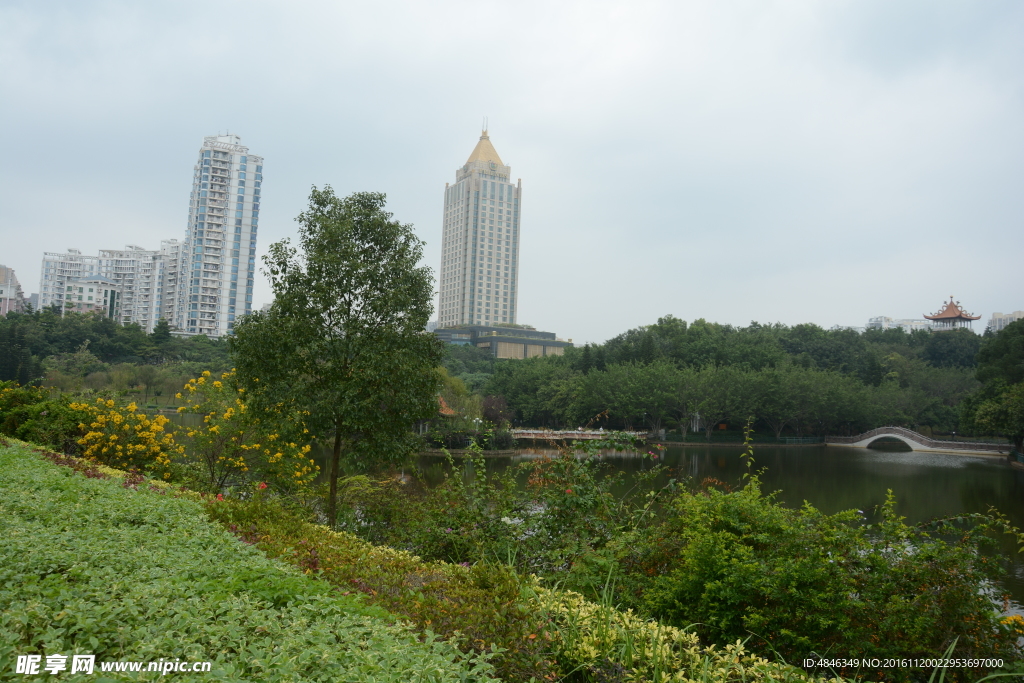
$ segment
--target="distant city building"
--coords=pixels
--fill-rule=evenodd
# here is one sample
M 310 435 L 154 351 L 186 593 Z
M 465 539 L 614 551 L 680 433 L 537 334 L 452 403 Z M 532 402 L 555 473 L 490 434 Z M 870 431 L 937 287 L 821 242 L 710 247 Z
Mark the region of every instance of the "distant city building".
M 82 313 L 95 313 L 105 317 L 120 321 L 125 320 L 121 316 L 121 286 L 113 280 L 103 276 L 86 276 L 81 278 L 67 279 L 63 298 L 65 311 L 72 311 Z
M 11 312 L 25 312 L 26 301 L 20 284 L 16 276 L 14 269 L 0 264 L 0 316 L 4 316 Z
M 176 239 L 162 243 L 162 250 L 149 250 L 137 245 L 128 245 L 122 250 L 100 250 L 99 256 L 83 255 L 79 249 L 70 249 L 66 252 L 45 252 L 42 262 L 40 304 L 43 308 L 58 305 L 62 312 L 89 312 L 101 307 L 102 299 L 96 299 L 98 292 L 89 292 L 89 285 L 83 283 L 92 278 L 106 278 L 112 290 L 117 292 L 117 310 L 104 307 L 105 314 L 116 313 L 113 317 L 123 324 L 134 323 L 140 325 L 148 334 L 162 316 L 162 291 L 170 263 L 167 250 L 178 244 Z
M 65 288 L 69 280 L 75 280 L 82 277 L 99 275 L 99 257 L 83 255 L 79 249 L 68 249 L 67 252 L 44 252 L 41 268 L 40 283 L 40 306 L 46 308 L 56 305 L 64 310 Z
M 521 180 L 511 184 L 509 166 L 504 166 L 485 129 L 465 165 L 456 171 L 456 183 L 445 187 L 441 269 L 439 283 L 438 328 L 456 325 L 515 323 L 517 316 L 517 290 Z
M 992 331 L 993 333 L 997 333 L 1003 329 L 1008 325 L 1018 320 L 1024 319 L 1024 311 L 1017 311 L 1007 314 L 997 312 L 993 313 L 991 318 L 987 324 L 987 329 Z
M 427 323 L 426 330 L 428 332 L 433 332 L 437 329 L 438 325 L 438 323 L 435 319 L 435 321 L 430 321 Z
M 203 334 L 216 338 L 231 333 L 236 317 L 251 311 L 263 158 L 248 153 L 237 135 L 205 136 L 195 168 L 185 241 L 163 239 L 158 250 L 148 250 L 136 245 L 128 245 L 122 250 L 101 250 L 98 256 L 85 255 L 75 248 L 64 252 L 46 252 L 43 257 L 38 305 L 42 307 L 58 306 L 62 312 L 100 312 L 124 323 L 137 323 L 150 333 L 161 318 L 167 320 L 176 334 Z M 106 278 L 106 284 L 93 279 Z
M 943 307 L 936 313 L 930 315 L 926 315 L 925 318 L 933 322 L 932 329 L 938 331 L 950 330 L 960 328 L 970 328 L 972 322 L 982 317 L 969 314 L 960 307 L 960 302 L 955 302 L 952 294 L 949 302 L 944 303 Z
M 32 293 L 29 298 L 29 302 L 31 305 L 33 311 L 40 309 L 39 308 L 40 295 L 37 293 Z
M 906 332 L 911 332 L 917 330 L 930 330 L 932 326 L 931 321 L 924 319 L 896 319 L 884 316 L 870 318 L 866 324 L 865 329 L 888 329 L 899 328 Z
M 189 335 L 223 336 L 232 332 L 236 318 L 251 311 L 254 280 L 256 243 L 264 158 L 249 153 L 238 135 L 205 136 L 194 170 L 187 231 L 178 266 L 174 318 L 169 322 L 180 332 Z
M 538 331 L 531 327 L 519 325 L 511 326 L 495 326 L 466 325 L 455 327 L 438 328 L 433 333 L 441 340 L 452 344 L 471 345 L 488 350 L 494 357 L 504 359 L 520 359 L 541 356 L 563 355 L 565 347 L 572 346 L 572 340 L 562 340 L 557 338 L 555 333 Z
M 181 294 L 182 265 L 185 257 L 184 251 L 185 247 L 183 242 L 175 239 L 161 241 L 159 253 L 162 262 L 161 279 L 157 292 L 157 302 L 156 306 L 157 314 L 156 321 L 164 319 L 173 327 L 178 316 Z

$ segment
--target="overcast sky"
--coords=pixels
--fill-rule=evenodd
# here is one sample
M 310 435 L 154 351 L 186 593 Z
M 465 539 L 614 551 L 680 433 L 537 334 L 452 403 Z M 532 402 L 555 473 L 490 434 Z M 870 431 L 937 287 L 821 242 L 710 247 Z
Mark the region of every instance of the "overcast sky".
M 492 143 L 523 185 L 519 321 L 579 341 L 600 341 L 668 314 L 746 326 L 750 321 L 863 326 L 869 316 L 916 317 L 935 311 L 951 293 L 985 322 L 993 311 L 1024 310 L 1024 2 L 1008 1 L 632 2 L 326 2 L 197 1 L 157 2 L 0 0 L 0 262 L 14 268 L 26 292 L 38 292 L 41 253 L 75 247 L 88 254 L 133 243 L 156 249 L 161 239 L 184 238 L 193 165 L 204 136 L 230 130 L 265 160 L 259 256 L 275 241 L 293 235 L 311 186 L 329 184 L 339 193 L 383 190 L 397 219 L 416 225 L 430 268 L 439 269 L 443 190 L 473 149 L 487 115 Z M 269 284 L 258 274 L 254 304 L 270 301 Z

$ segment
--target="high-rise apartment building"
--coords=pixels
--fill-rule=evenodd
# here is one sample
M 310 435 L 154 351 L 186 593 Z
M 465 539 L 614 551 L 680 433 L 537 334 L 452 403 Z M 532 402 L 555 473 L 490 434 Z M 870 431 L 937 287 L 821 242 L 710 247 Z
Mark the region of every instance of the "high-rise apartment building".
M 175 301 L 171 325 L 187 335 L 201 334 L 217 337 L 232 333 L 236 318 L 251 312 L 263 158 L 250 154 L 237 135 L 205 136 L 195 167 L 186 238 L 178 256 L 174 273 Z
M 456 171 L 456 182 L 445 187 L 442 247 L 443 251 L 439 282 L 438 328 L 464 324 L 489 325 L 516 322 L 519 232 L 521 200 L 521 179 L 512 185 L 510 178 L 510 167 L 503 164 L 485 129 L 466 163 Z
M 128 244 L 123 250 L 101 250 L 98 256 L 84 255 L 77 248 L 62 252 L 45 252 L 42 264 L 39 300 L 41 308 L 58 305 L 62 312 L 104 311 L 122 323 L 137 323 L 150 333 L 160 319 L 166 319 L 178 334 L 205 334 L 214 338 L 232 333 L 235 318 L 251 311 L 263 158 L 249 154 L 237 135 L 206 136 L 195 167 L 185 242 L 174 239 L 161 241 L 159 251 Z
M 45 252 L 42 260 L 40 294 L 40 307 L 47 307 L 57 304 L 63 312 L 77 312 L 84 313 L 103 308 L 109 313 L 115 310 L 108 304 L 104 304 L 100 294 L 101 290 L 89 291 L 91 285 L 82 284 L 93 278 L 105 278 L 110 289 L 116 291 L 118 304 L 114 318 L 123 324 L 136 323 L 149 333 L 162 316 L 164 279 L 168 264 L 165 253 L 180 243 L 176 240 L 164 241 L 159 251 L 149 250 L 137 245 L 129 245 L 119 250 L 100 250 L 99 256 L 83 255 L 79 249 L 70 249 L 66 252 Z
M 69 280 L 76 280 L 83 277 L 99 275 L 99 257 L 82 254 L 79 249 L 68 249 L 66 253 L 58 252 L 45 252 L 42 260 L 40 280 L 40 308 L 47 308 L 56 304 L 64 311 L 66 288 Z

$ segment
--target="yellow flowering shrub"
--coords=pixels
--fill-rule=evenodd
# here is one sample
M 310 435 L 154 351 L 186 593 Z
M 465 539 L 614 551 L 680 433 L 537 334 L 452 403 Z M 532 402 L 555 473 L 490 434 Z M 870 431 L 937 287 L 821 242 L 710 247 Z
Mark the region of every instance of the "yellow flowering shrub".
M 93 403 L 71 403 L 69 407 L 89 415 L 89 421 L 79 424 L 79 428 L 86 433 L 78 441 L 84 456 L 114 468 L 161 472 L 165 478 L 170 476 L 169 468 L 171 455 L 177 451 L 173 433 L 168 427 L 169 419 L 163 416 L 150 416 L 140 411 L 134 402 L 126 405 L 119 405 L 112 400 L 99 398 Z
M 1001 618 L 1001 623 L 1010 629 L 1020 638 L 1024 638 L 1024 618 L 1020 615 L 1011 615 Z
M 190 380 L 176 397 L 184 402 L 177 412 L 200 416 L 203 424 L 181 428 L 179 452 L 182 456 L 195 458 L 202 468 L 206 483 L 212 488 L 218 490 L 229 484 L 250 480 L 271 482 L 284 489 L 292 489 L 310 484 L 320 469 L 308 455 L 312 447 L 288 439 L 273 425 L 262 422 L 249 414 L 244 398 L 244 389 L 238 386 L 234 371 L 224 373 L 217 379 L 212 379 L 208 370 L 199 377 Z M 296 424 L 291 416 L 282 414 L 278 424 Z

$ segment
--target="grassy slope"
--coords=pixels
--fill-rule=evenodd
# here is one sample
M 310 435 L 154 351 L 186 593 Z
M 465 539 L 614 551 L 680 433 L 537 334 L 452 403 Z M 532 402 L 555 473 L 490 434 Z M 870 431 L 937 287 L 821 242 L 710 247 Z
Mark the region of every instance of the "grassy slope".
M 490 680 L 487 665 L 462 661 L 457 651 L 445 641 L 421 642 L 414 633 L 380 609 L 337 594 L 330 585 L 266 557 L 208 520 L 200 503 L 151 491 L 126 489 L 119 480 L 90 479 L 42 460 L 29 446 L 13 443 L 0 446 L 0 637 L 0 681 L 29 679 L 13 672 L 17 654 L 96 654 L 97 661 L 172 658 L 214 661 L 213 673 L 201 675 L 207 681 L 409 681 Z M 108 680 L 101 675 L 72 677 L 65 671 L 60 680 Z M 121 679 L 153 680 L 158 675 L 123 674 Z

